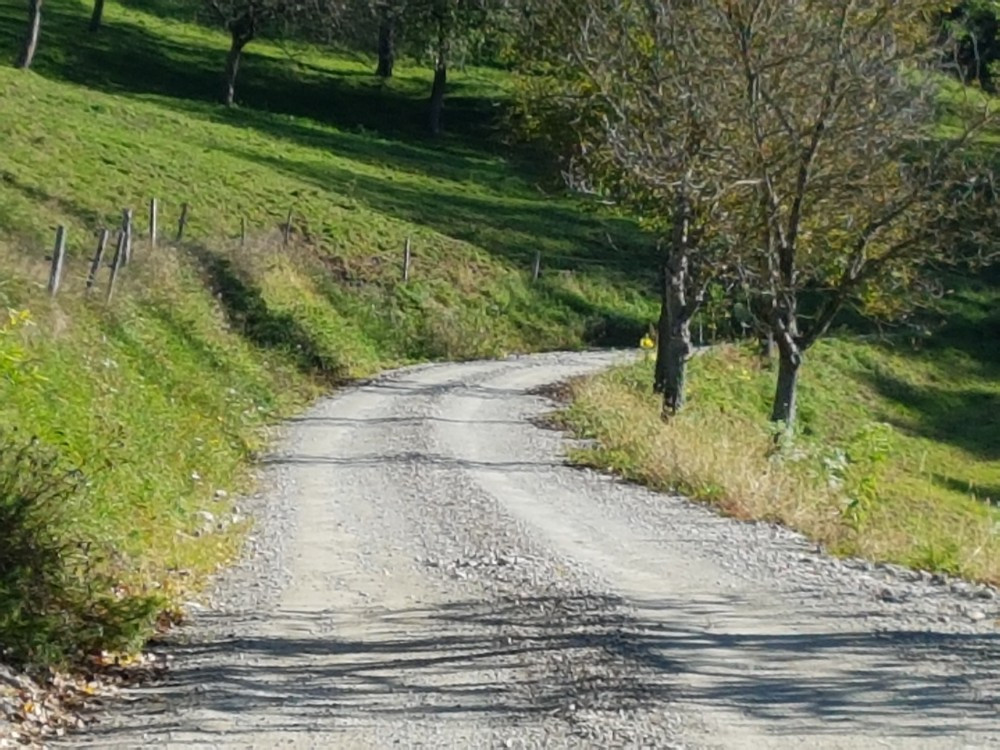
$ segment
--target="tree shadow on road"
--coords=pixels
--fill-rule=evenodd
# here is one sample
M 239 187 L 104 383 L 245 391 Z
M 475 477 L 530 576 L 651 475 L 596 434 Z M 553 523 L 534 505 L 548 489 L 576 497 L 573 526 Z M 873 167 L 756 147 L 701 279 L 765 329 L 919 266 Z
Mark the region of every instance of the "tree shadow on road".
M 262 720 L 269 731 L 338 733 L 347 727 L 398 721 L 400 733 L 411 720 L 522 723 L 562 716 L 572 728 L 581 717 L 602 714 L 627 722 L 640 711 L 669 712 L 677 702 L 687 711 L 723 707 L 772 723 L 767 728 L 778 733 L 883 735 L 886 730 L 912 738 L 995 731 L 1000 639 L 995 635 L 965 635 L 906 632 L 724 633 L 670 626 L 672 612 L 710 616 L 716 608 L 739 611 L 738 597 L 697 605 L 678 599 L 642 603 L 640 614 L 632 614 L 614 597 L 579 595 L 460 601 L 442 607 L 388 611 L 373 607 L 363 612 L 281 612 L 240 624 L 224 617 L 207 630 L 233 629 L 233 636 L 219 639 L 193 634 L 186 643 L 169 645 L 177 665 L 164 684 L 143 689 L 134 718 L 152 740 L 178 731 L 203 738 L 214 731 L 199 726 L 199 716 L 231 717 L 224 734 L 237 741 L 260 730 Z M 975 665 L 969 682 L 949 677 L 944 661 Z M 98 727 L 98 738 L 112 747 L 124 730 Z M 175 710 L 163 712 L 163 700 L 172 702 Z

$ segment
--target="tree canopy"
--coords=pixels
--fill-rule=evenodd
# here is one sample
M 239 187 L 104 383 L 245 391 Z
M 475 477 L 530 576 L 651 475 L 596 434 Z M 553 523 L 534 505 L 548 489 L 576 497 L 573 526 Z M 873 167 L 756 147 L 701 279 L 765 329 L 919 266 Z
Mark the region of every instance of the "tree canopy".
M 773 335 L 781 357 L 772 418 L 789 425 L 794 422 L 796 384 L 803 353 L 826 332 L 844 306 L 853 303 L 875 312 L 905 305 L 928 261 L 947 260 L 956 244 L 957 217 L 975 202 L 978 166 L 960 156 L 992 113 L 969 93 L 962 99 L 963 124 L 950 134 L 940 131 L 938 114 L 951 74 L 956 76 L 956 39 L 935 25 L 943 6 L 939 2 L 747 0 L 665 0 L 653 3 L 630 0 L 569 0 L 536 10 L 525 43 L 524 89 L 521 99 L 527 131 L 548 139 L 562 153 L 567 180 L 641 214 L 664 235 L 660 363 L 654 386 L 665 393 L 665 413 L 676 411 L 683 399 L 683 361 L 690 353 L 688 325 L 708 281 L 723 278 L 753 301 L 759 323 Z

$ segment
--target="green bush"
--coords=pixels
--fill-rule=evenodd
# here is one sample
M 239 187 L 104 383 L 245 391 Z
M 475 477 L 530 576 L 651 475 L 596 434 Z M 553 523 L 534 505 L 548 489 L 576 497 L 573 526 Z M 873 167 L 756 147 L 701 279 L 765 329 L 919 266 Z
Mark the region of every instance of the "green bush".
M 161 605 L 156 597 L 129 594 L 117 588 L 111 578 L 99 571 L 107 556 L 95 545 L 74 539 L 68 523 L 71 508 L 88 489 L 81 471 L 64 466 L 55 452 L 36 441 L 9 431 L 0 431 L 0 634 L 0 655 L 19 664 L 65 664 L 102 649 L 126 649 L 137 645 Z

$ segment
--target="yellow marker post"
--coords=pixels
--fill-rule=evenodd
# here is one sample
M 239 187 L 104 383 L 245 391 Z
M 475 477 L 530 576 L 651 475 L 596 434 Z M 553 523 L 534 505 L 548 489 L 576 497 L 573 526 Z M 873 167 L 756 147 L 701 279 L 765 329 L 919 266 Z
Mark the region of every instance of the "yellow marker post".
M 640 348 L 644 351 L 645 355 L 645 360 L 649 361 L 649 357 L 651 350 L 655 348 L 655 343 L 651 337 L 647 334 L 648 335 L 644 335 L 640 341 Z

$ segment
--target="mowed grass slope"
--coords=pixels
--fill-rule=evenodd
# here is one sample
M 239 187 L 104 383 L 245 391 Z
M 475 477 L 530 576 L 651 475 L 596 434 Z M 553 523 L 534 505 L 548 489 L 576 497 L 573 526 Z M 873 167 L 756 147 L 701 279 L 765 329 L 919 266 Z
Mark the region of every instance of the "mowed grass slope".
M 955 291 L 928 320 L 931 336 L 855 337 L 848 333 L 820 343 L 807 356 L 802 375 L 799 434 L 790 450 L 775 455 L 767 417 L 776 373 L 748 348 L 726 345 L 691 362 L 690 401 L 684 413 L 665 425 L 658 418 L 658 402 L 648 390 L 651 374 L 649 362 L 611 372 L 575 386 L 575 402 L 564 417 L 582 435 L 599 439 L 600 447 L 577 454 L 580 461 L 604 467 L 664 490 L 680 490 L 741 518 L 779 521 L 803 531 L 838 554 L 863 556 L 1000 584 L 1000 284 L 995 276 L 952 280 Z
M 265 428 L 335 384 L 394 365 L 425 359 L 497 356 L 510 352 L 635 341 L 654 313 L 642 261 L 651 251 L 631 225 L 538 192 L 523 170 L 484 144 L 499 83 L 488 72 L 457 73 L 449 118 L 454 134 L 437 142 L 421 137 L 428 72 L 404 67 L 387 86 L 372 80 L 370 63 L 254 42 L 241 73 L 242 107 L 226 111 L 213 104 L 227 43 L 225 36 L 182 20 L 112 4 L 100 35 L 86 33 L 89 6 L 66 0 L 46 6 L 36 71 L 0 70 L 0 310 L 18 311 L 0 320 L 0 502 L 8 541 L 18 536 L 46 576 L 11 568 L 0 574 L 0 645 L 9 658 L 38 662 L 72 659 L 98 647 L 128 647 L 148 633 L 149 610 L 114 605 L 153 595 L 166 608 L 236 552 L 247 524 L 229 498 L 250 486 L 249 466 L 266 445 Z M 102 267 L 97 290 L 87 297 L 82 289 L 98 228 L 117 224 L 123 207 L 135 208 L 139 240 L 110 305 L 104 303 L 108 270 Z M 69 255 L 63 290 L 49 301 L 44 288 L 54 228 L 67 226 Z M 23 28 L 22 7 L 0 7 L 0 54 L 12 60 Z M 160 199 L 163 242 L 155 251 L 144 242 L 146 202 Z M 170 243 L 183 202 L 191 207 L 185 242 Z M 414 251 L 410 283 L 401 283 L 402 247 L 409 237 Z M 294 216 L 291 244 L 283 248 L 280 229 L 290 207 Z M 542 252 L 543 277 L 532 284 L 530 270 L 536 252 Z M 38 473 L 11 458 L 26 446 Z M 237 240 L 243 218 L 249 227 L 246 247 Z

